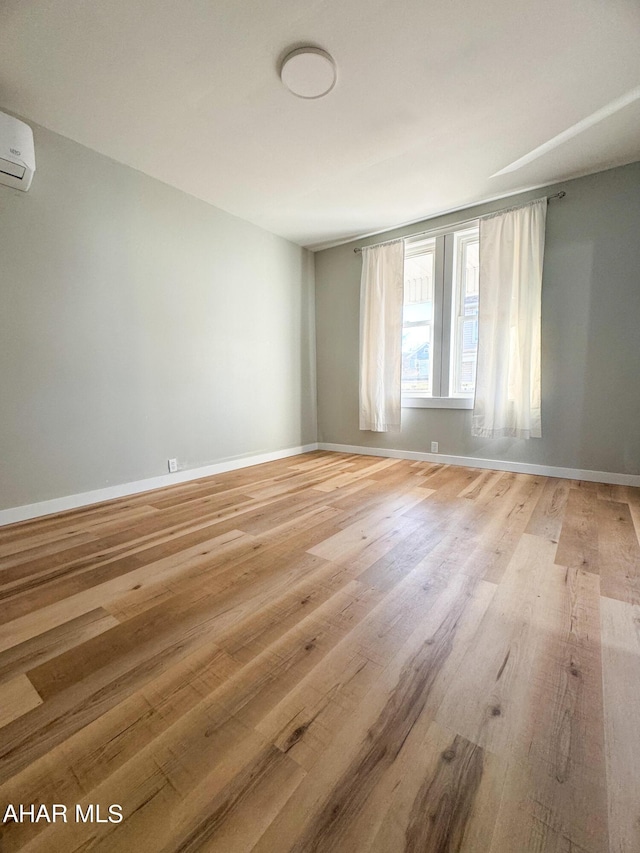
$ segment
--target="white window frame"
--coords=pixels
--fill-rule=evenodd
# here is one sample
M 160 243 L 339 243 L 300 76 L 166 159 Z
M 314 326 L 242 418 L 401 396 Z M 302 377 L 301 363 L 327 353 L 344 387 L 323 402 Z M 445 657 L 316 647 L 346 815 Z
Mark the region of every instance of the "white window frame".
M 457 319 L 454 315 L 454 308 L 460 296 L 454 297 L 454 288 L 461 288 L 460 265 L 454 256 L 456 235 L 468 235 L 479 227 L 479 222 L 466 222 L 463 227 L 445 228 L 405 240 L 405 256 L 415 254 L 420 245 L 435 239 L 433 338 L 431 350 L 431 395 L 424 392 L 402 392 L 401 404 L 403 408 L 434 408 L 473 409 L 474 394 L 455 394 L 451 392 L 454 363 L 453 342 L 454 338 L 453 325 Z

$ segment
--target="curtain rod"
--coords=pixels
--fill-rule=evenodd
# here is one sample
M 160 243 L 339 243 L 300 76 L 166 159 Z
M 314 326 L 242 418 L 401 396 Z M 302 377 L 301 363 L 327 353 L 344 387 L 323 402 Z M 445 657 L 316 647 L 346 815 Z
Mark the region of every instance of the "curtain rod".
M 353 249 L 354 253 L 361 253 L 364 248 L 371 248 L 380 246 L 395 242 L 399 240 L 411 239 L 421 236 L 425 236 L 431 233 L 445 229 L 456 228 L 478 221 L 483 216 L 477 216 L 470 219 L 453 223 L 413 234 L 407 235 L 405 237 L 395 238 L 365 247 L 357 247 Z M 547 197 L 547 203 L 555 199 L 561 199 L 566 196 L 566 191 L 561 191 Z M 512 208 L 508 207 L 485 215 L 495 215 Z

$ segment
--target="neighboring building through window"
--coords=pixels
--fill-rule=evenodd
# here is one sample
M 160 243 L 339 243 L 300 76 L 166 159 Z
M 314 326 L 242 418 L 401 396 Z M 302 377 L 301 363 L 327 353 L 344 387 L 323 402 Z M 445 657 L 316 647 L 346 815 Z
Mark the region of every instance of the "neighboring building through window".
M 435 240 L 431 240 L 417 248 L 420 254 L 412 254 L 412 249 L 407 249 L 405 255 L 405 267 L 402 354 L 402 392 L 408 391 L 431 394 L 432 384 L 430 353 L 433 339 L 434 312 L 433 308 L 434 296 L 433 292 L 434 282 Z
M 452 331 L 453 343 L 452 350 L 451 395 L 473 395 L 475 385 L 478 339 L 479 269 L 479 245 L 478 228 L 468 231 L 454 233 L 454 257 Z
M 402 390 L 404 398 L 471 398 L 474 392 L 478 341 L 479 257 L 478 226 L 406 241 L 402 351 Z

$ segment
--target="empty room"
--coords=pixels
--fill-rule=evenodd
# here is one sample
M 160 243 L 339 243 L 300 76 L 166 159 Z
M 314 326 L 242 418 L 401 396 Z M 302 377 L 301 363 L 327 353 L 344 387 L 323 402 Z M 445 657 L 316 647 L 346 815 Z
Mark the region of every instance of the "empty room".
M 640 853 L 640 5 L 637 0 L 344 2 L 120 0 L 4 0 L 0 10 L 0 852 L 13 853 Z

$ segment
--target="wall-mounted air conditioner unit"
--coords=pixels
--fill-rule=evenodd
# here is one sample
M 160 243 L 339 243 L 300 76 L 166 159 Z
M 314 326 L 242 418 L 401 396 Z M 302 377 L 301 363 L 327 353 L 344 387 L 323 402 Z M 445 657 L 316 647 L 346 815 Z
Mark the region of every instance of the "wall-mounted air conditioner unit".
M 32 129 L 22 121 L 0 112 L 0 184 L 26 191 L 29 189 L 35 170 L 35 155 Z

